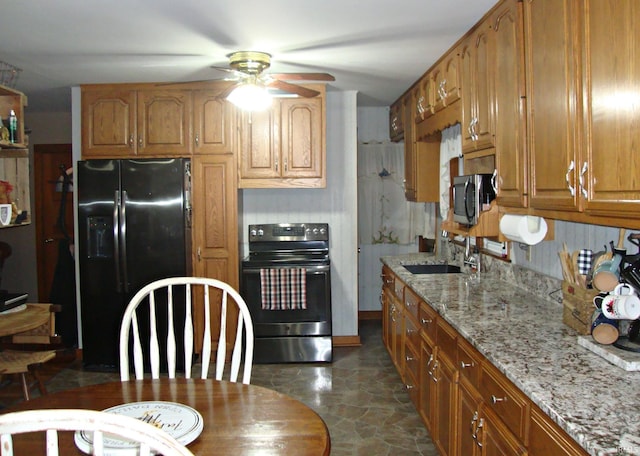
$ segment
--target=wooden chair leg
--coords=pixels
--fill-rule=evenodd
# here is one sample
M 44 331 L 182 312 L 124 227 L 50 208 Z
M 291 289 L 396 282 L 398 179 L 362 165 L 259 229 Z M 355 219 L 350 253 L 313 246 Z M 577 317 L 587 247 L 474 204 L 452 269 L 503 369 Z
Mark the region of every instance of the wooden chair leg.
M 42 362 L 37 364 L 33 364 L 28 366 L 29 371 L 34 378 L 39 391 L 42 396 L 47 395 L 47 391 L 45 386 L 39 374 L 39 370 L 42 366 Z
M 24 397 L 26 401 L 29 401 L 30 397 L 29 396 L 29 389 L 26 378 L 26 374 L 24 373 L 20 373 L 21 385 L 22 385 L 23 393 Z

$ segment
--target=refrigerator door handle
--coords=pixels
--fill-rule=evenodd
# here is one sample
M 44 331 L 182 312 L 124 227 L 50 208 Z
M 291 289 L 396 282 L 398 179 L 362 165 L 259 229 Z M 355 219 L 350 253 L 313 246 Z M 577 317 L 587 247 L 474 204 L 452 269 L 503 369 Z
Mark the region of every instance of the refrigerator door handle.
M 121 256 L 120 256 L 122 263 L 122 278 L 123 288 L 125 293 L 129 293 L 129 289 L 127 265 L 126 233 L 127 229 L 126 222 L 126 212 L 127 192 L 123 189 L 120 205 L 119 204 L 120 210 L 119 216 L 120 222 L 119 226 L 120 228 Z
M 120 197 L 120 193 L 117 189 L 114 196 L 113 217 L 114 252 L 116 254 L 114 255 L 115 261 L 114 260 L 115 269 L 117 292 L 122 293 L 122 285 L 120 265 L 120 230 L 119 217 Z

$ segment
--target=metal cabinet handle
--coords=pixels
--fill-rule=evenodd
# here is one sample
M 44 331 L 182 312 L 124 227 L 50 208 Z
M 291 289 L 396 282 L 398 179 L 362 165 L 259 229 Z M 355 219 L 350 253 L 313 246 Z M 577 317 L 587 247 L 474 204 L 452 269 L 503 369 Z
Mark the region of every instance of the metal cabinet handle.
M 498 192 L 498 191 L 496 183 L 497 179 L 497 168 L 495 168 L 491 178 L 491 185 L 497 196 Z
M 201 145 L 199 143 L 199 135 L 200 134 L 196 133 L 195 138 L 195 145 L 197 146 Z
M 424 325 L 430 324 L 434 321 L 431 319 L 422 318 L 421 320 L 421 324 Z
M 141 135 L 138 140 L 138 143 L 139 147 L 143 147 L 143 139 Z
M 588 193 L 587 190 L 584 185 L 584 176 L 588 168 L 588 163 L 585 161 L 583 164 L 579 177 L 579 183 L 583 197 L 586 199 L 588 197 Z
M 391 126 L 393 131 L 396 132 L 398 131 L 398 127 L 397 123 L 398 121 L 398 117 L 396 116 L 394 116 L 391 122 Z
M 414 358 L 409 355 L 408 354 L 405 358 L 406 363 L 407 362 L 410 362 L 415 361 L 415 358 Z
M 507 401 L 507 397 L 498 397 L 494 395 L 491 395 L 491 400 L 492 404 L 496 404 L 500 402 L 504 402 Z
M 575 196 L 575 187 L 573 187 L 570 183 L 569 176 L 571 172 L 575 170 L 575 164 L 573 160 L 570 163 L 565 176 L 567 187 L 571 195 L 571 196 Z
M 132 147 L 133 147 L 134 143 L 134 137 L 132 133 L 129 138 L 129 146 Z
M 414 389 L 415 387 L 414 385 L 406 384 L 405 385 L 405 389 L 408 391 Z
M 437 378 L 436 377 L 436 369 L 438 368 L 439 364 L 440 363 L 436 360 L 434 363 L 431 377 L 432 377 L 434 383 L 436 383 L 440 380 Z
M 198 247 L 197 250 L 197 257 L 198 261 L 201 261 L 201 247 Z
M 483 445 L 478 437 L 478 433 L 481 429 L 482 430 L 484 423 L 484 419 L 482 418 L 480 418 L 478 422 L 478 424 L 476 428 L 476 432 L 475 434 L 476 436 L 475 441 L 478 447 L 482 448 Z
M 478 419 L 478 411 L 474 411 L 474 413 L 470 423 L 470 429 L 472 434 L 472 438 L 475 440 L 477 437 L 477 432 L 476 434 L 477 429 L 475 425 Z
M 463 369 L 469 367 L 474 367 L 475 365 L 475 363 L 474 362 L 466 363 L 463 361 L 461 361 L 460 365 L 462 370 Z

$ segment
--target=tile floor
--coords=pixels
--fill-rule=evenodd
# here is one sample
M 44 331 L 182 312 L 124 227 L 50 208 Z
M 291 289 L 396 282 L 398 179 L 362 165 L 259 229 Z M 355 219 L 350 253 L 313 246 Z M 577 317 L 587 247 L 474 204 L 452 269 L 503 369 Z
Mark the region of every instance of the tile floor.
M 303 402 L 315 410 L 326 422 L 330 432 L 332 443 L 332 456 L 357 456 L 410 455 L 434 456 L 438 454 L 418 414 L 410 400 L 391 361 L 381 341 L 380 321 L 362 321 L 360 330 L 362 346 L 350 348 L 342 347 L 334 349 L 334 363 L 308 364 L 254 365 L 251 383 L 270 388 L 291 396 Z M 111 373 L 84 372 L 77 361 L 64 368 L 47 382 L 49 392 L 118 379 L 119 375 Z

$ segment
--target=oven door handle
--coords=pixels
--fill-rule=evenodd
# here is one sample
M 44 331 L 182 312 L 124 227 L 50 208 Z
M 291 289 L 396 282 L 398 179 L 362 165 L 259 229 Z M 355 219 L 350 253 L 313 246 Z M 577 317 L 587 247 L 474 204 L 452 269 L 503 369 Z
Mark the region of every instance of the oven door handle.
M 245 273 L 252 273 L 259 274 L 261 269 L 289 269 L 302 268 L 306 269 L 306 274 L 324 274 L 330 272 L 330 265 L 317 265 L 305 266 L 303 265 L 295 267 L 285 267 L 272 265 L 270 266 L 261 267 L 249 266 L 243 266 L 242 270 L 244 274 Z

